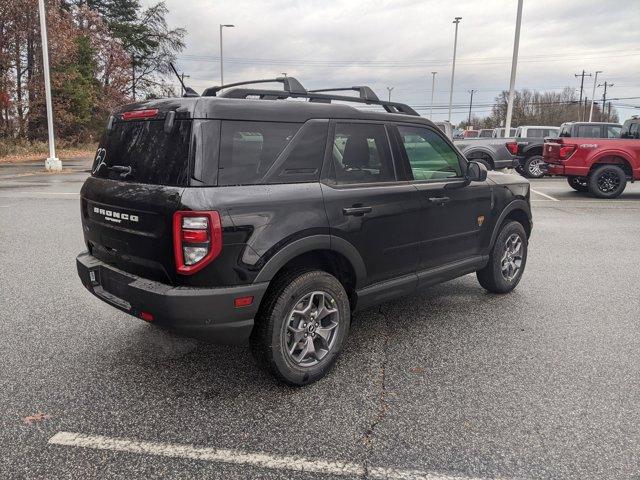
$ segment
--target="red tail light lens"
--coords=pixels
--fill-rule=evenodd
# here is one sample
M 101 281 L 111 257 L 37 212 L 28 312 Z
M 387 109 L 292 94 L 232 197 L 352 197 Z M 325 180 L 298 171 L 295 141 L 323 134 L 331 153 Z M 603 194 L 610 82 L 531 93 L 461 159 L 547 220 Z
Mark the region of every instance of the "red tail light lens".
M 516 142 L 507 142 L 505 145 L 511 155 L 517 155 L 518 151 L 518 143 Z
M 133 120 L 148 119 L 157 116 L 159 109 L 146 109 L 144 110 L 137 110 L 125 112 L 121 115 L 122 120 Z
M 559 157 L 561 160 L 565 160 L 569 158 L 575 151 L 576 150 L 576 146 L 563 146 L 559 148 Z
M 222 231 L 219 213 L 215 211 L 179 211 L 174 213 L 173 222 L 173 232 L 174 252 L 177 272 L 186 275 L 192 274 L 202 269 L 220 254 L 222 247 Z

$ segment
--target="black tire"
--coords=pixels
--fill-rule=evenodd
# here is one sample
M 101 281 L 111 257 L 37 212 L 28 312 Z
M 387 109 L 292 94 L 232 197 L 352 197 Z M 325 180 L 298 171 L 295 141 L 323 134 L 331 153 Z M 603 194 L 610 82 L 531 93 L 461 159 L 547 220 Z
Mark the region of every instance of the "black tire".
M 527 257 L 528 243 L 526 233 L 522 224 L 516 221 L 508 221 L 502 226 L 489 255 L 489 262 L 483 269 L 476 272 L 478 280 L 481 286 L 490 292 L 495 293 L 507 293 L 513 290 L 519 282 L 525 269 Z M 514 235 L 519 239 L 521 247 L 521 255 L 519 267 L 517 271 L 512 277 L 503 273 L 503 261 L 506 249 L 507 242 L 514 238 Z
M 250 338 L 251 350 L 259 366 L 268 371 L 284 383 L 295 386 L 302 386 L 316 381 L 326 375 L 335 362 L 348 333 L 350 322 L 350 303 L 343 285 L 333 276 L 326 272 L 317 270 L 299 270 L 280 275 L 274 281 L 262 302 L 255 320 L 255 325 Z M 297 363 L 293 355 L 288 352 L 287 341 L 292 345 L 303 345 L 310 340 L 313 345 L 329 346 L 324 340 L 324 336 L 312 330 L 312 322 L 307 322 L 304 316 L 294 316 L 293 309 L 298 306 L 310 295 L 325 292 L 334 302 L 325 299 L 338 316 L 336 331 L 331 335 L 331 347 L 322 350 L 326 351 L 321 359 L 317 359 L 320 354 L 316 353 L 316 364 L 305 364 Z M 287 328 L 292 322 L 298 323 L 297 328 L 305 332 L 299 341 L 295 341 L 294 333 Z M 320 320 L 319 329 L 323 327 L 323 320 L 329 319 L 329 315 Z M 300 346 L 300 355 L 305 350 Z M 313 299 L 307 304 L 312 305 Z M 304 322 L 305 328 L 300 328 Z
M 544 177 L 545 173 L 538 165 L 543 162 L 543 157 L 540 155 L 531 155 L 525 159 L 523 167 L 524 175 L 529 178 L 540 178 Z
M 617 165 L 602 165 L 594 170 L 589 176 L 587 184 L 589 192 L 598 198 L 611 199 L 618 197 L 625 190 L 627 181 L 625 171 Z
M 566 178 L 570 187 L 579 192 L 588 192 L 588 181 L 586 177 L 570 176 Z

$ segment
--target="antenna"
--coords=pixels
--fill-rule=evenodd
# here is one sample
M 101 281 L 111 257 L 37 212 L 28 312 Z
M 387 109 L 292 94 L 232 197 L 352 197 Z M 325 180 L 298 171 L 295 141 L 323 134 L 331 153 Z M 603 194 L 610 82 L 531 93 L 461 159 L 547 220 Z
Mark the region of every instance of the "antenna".
M 172 62 L 168 62 L 174 72 L 180 83 L 184 91 L 185 92 L 183 96 L 186 97 L 195 97 L 199 96 L 192 88 L 185 86 L 185 85 L 181 77 Z

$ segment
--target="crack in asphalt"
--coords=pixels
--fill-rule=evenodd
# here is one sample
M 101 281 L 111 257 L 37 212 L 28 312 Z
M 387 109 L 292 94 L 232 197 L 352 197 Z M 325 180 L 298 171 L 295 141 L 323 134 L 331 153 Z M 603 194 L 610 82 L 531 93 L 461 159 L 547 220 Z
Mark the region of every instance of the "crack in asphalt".
M 390 337 L 389 332 L 389 323 L 387 314 L 382 306 L 377 310 L 384 318 L 383 330 L 382 359 L 377 378 L 378 390 L 378 406 L 377 411 L 369 427 L 364 434 L 363 441 L 367 450 L 367 454 L 363 462 L 364 472 L 363 479 L 370 479 L 370 469 L 369 467 L 372 454 L 372 443 L 376 428 L 385 418 L 389 409 L 387 398 L 387 379 L 388 349 Z

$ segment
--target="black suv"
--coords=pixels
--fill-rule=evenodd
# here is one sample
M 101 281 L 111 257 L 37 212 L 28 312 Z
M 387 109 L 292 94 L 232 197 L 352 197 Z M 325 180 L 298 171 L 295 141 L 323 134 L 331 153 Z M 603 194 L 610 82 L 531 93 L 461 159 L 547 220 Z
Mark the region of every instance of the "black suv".
M 223 343 L 249 342 L 258 363 L 289 384 L 303 385 L 321 378 L 335 361 L 347 335 L 352 312 L 476 271 L 481 285 L 490 292 L 507 293 L 517 285 L 525 268 L 528 238 L 532 229 L 529 182 L 517 176 L 488 173 L 483 165 L 467 161 L 438 128 L 404 104 L 380 101 L 369 87 L 353 87 L 359 97 L 326 93 L 332 90 L 307 91 L 293 77 L 273 79 L 284 84 L 284 90 L 228 89 L 248 82 L 207 89 L 201 97 L 152 100 L 123 107 L 111 115 L 90 175 L 81 190 L 81 215 L 87 251 L 77 257 L 78 274 L 87 289 L 102 300 L 138 318 L 190 335 Z M 345 103 L 363 103 L 363 110 Z

